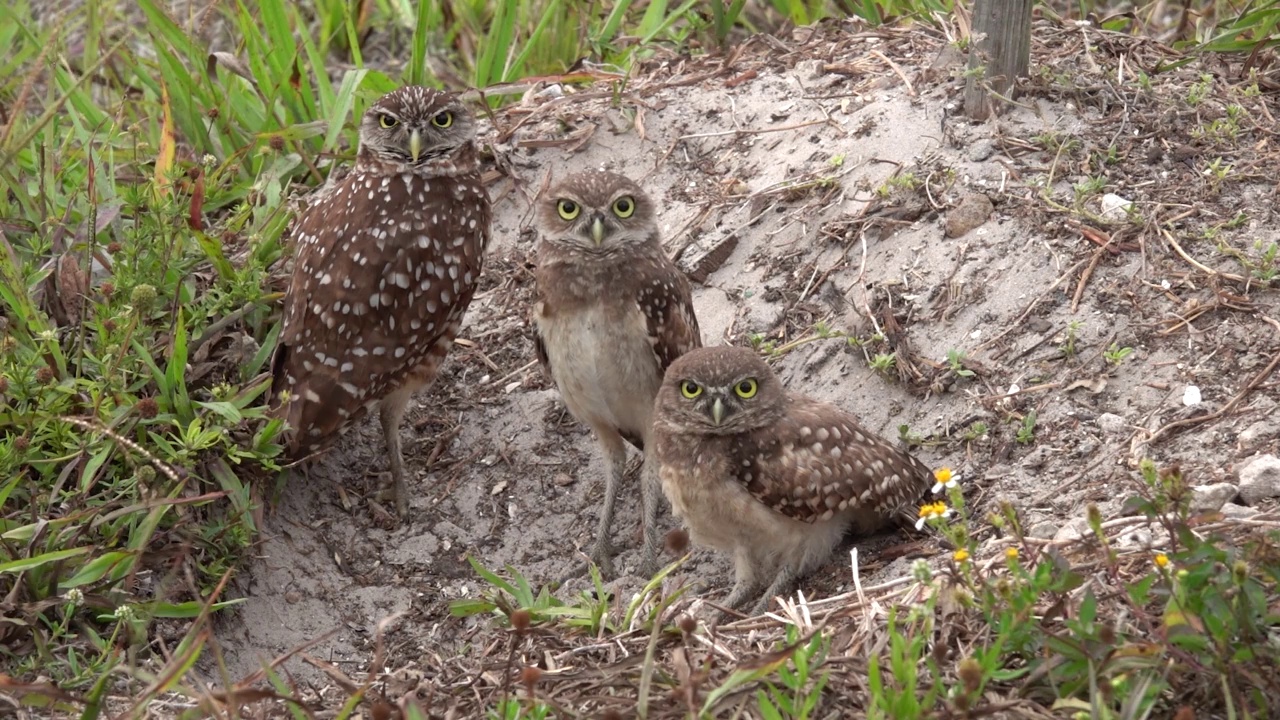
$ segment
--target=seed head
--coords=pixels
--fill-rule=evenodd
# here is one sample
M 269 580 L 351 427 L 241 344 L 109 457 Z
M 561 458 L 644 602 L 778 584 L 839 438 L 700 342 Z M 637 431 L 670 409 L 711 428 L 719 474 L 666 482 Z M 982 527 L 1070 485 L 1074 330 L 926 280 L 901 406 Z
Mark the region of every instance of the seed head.
M 130 304 L 134 306 L 138 311 L 148 311 L 158 296 L 155 286 L 147 284 L 140 284 L 133 288 L 130 297 Z
M 696 631 L 697 623 L 694 618 L 686 614 L 682 614 L 678 620 L 678 625 L 682 633 L 687 636 L 691 635 Z
M 23 435 L 14 439 L 14 446 L 15 450 L 22 452 L 26 451 L 30 446 L 30 440 L 27 436 Z
M 51 382 L 55 376 L 54 370 L 50 367 L 46 365 L 39 368 L 35 374 L 35 379 L 38 384 L 45 385 Z
M 540 669 L 534 666 L 525 666 L 520 673 L 520 682 L 525 686 L 528 693 L 532 696 L 534 687 L 541 678 L 542 672 Z
M 135 405 L 135 411 L 144 419 L 152 419 L 156 417 L 158 413 L 158 403 L 152 398 L 141 398 Z
M 957 673 L 965 689 L 969 693 L 973 693 L 977 691 L 981 685 L 983 677 L 983 672 L 981 664 L 974 657 L 966 657 L 958 663 L 957 669 Z
M 512 612 L 510 616 L 510 620 L 512 627 L 517 633 L 522 635 L 529 629 L 531 622 L 531 613 L 526 609 L 521 608 Z
M 687 532 L 680 528 L 675 528 L 668 532 L 665 537 L 665 546 L 668 552 L 674 555 L 682 555 L 686 550 L 689 544 L 689 538 Z
M 98 287 L 103 296 L 109 298 L 115 293 L 115 287 L 113 283 L 109 281 L 105 281 Z

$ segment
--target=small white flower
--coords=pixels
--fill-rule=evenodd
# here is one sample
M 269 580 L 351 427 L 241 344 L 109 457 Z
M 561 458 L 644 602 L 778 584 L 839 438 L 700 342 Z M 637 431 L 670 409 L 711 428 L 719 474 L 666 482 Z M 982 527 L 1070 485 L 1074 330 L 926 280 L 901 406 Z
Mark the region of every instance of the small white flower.
M 132 607 L 128 605 L 122 605 L 117 607 L 114 614 L 115 619 L 121 621 L 132 621 L 135 617 L 135 613 Z
M 917 559 L 912 565 L 911 571 L 913 576 L 918 582 L 927 583 L 932 579 L 932 571 L 927 561 L 923 559 Z
M 210 154 L 205 154 L 202 158 L 202 162 L 205 166 L 210 167 L 217 164 L 217 159 L 214 155 Z
M 82 591 L 78 588 L 71 588 L 66 594 L 66 600 L 70 605 L 74 606 L 82 604 L 84 599 Z

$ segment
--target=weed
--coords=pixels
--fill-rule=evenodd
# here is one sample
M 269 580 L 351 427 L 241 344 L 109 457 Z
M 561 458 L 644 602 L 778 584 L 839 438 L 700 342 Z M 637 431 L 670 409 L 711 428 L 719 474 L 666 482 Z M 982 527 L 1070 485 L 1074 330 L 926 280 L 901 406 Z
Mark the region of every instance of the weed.
M 1020 444 L 1029 444 L 1035 441 L 1035 431 L 1037 419 L 1037 413 L 1033 408 L 1023 417 L 1016 435 L 1016 441 Z
M 1206 74 L 1202 74 L 1197 82 L 1194 83 L 1189 87 L 1186 99 L 1187 104 L 1193 107 L 1199 106 L 1209 94 L 1212 88 L 1213 83 L 1213 79 L 1212 75 Z
M 1104 359 L 1108 364 L 1118 367 L 1135 351 L 1132 347 L 1121 347 L 1113 342 L 1109 349 L 1104 351 Z
M 887 376 L 893 371 L 896 365 L 896 353 L 877 353 L 870 361 L 870 368 L 877 373 Z
M 917 177 L 914 173 L 908 172 L 896 174 L 889 178 L 881 185 L 877 187 L 875 191 L 878 196 L 886 198 L 893 194 L 894 190 L 900 190 L 908 192 L 913 192 L 923 185 L 923 180 Z
M 975 373 L 965 367 L 963 363 L 965 356 L 963 352 L 953 349 L 947 350 L 946 360 L 950 369 L 955 375 L 962 377 L 973 377 Z
M 1094 177 L 1089 177 L 1074 185 L 1073 188 L 1077 205 L 1082 205 L 1085 200 L 1089 197 L 1103 191 L 1106 187 L 1107 181 L 1105 177 L 1099 176 Z
M 989 429 L 985 422 L 977 421 L 967 427 L 961 437 L 964 442 L 969 443 L 978 440 L 987 436 Z
M 1077 346 L 1078 331 L 1082 324 L 1080 321 L 1069 321 L 1066 329 L 1064 342 L 1061 346 L 1061 350 L 1066 357 L 1071 358 L 1075 358 L 1078 352 Z

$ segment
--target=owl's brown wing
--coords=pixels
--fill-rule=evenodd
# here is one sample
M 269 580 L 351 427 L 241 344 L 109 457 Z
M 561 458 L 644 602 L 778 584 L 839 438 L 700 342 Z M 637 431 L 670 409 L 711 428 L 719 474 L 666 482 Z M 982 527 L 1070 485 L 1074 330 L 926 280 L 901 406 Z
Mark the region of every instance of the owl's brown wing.
M 921 498 L 934 481 L 931 470 L 915 458 L 872 435 L 858 425 L 852 416 L 830 405 L 795 395 L 787 396 L 787 410 L 776 424 L 752 433 L 732 445 L 731 470 L 750 493 L 762 503 L 791 518 L 805 522 L 823 521 L 849 508 L 863 508 L 887 515 Z
M 653 346 L 661 374 L 679 357 L 688 351 L 702 346 L 702 340 L 692 300 L 690 283 L 686 277 L 659 249 L 657 256 L 640 260 L 630 270 L 634 273 L 632 281 L 636 283 L 636 302 L 645 319 L 649 339 Z
M 320 450 L 347 424 L 365 415 L 379 400 L 424 372 L 432 373 L 451 343 L 478 279 L 488 228 L 488 207 L 477 182 L 471 185 L 461 178 L 451 191 L 437 181 L 434 193 L 407 186 L 400 176 L 385 179 L 356 170 L 319 201 L 309 205 L 295 223 L 296 256 L 291 287 L 286 302 L 279 347 L 273 362 L 273 397 L 287 390 L 291 399 L 284 416 L 294 430 L 290 454 L 296 457 Z M 458 197 L 459 191 L 476 197 Z

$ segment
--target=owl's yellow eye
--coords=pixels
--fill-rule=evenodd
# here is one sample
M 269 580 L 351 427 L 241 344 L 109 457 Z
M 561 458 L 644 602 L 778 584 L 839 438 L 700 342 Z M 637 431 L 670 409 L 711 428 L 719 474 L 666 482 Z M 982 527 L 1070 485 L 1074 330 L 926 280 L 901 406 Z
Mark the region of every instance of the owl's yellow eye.
M 758 388 L 758 384 L 755 379 L 749 378 L 738 383 L 734 388 L 735 392 L 740 398 L 749 399 L 756 395 Z
M 573 220 L 580 214 L 581 210 L 580 206 L 576 203 L 570 200 L 559 200 L 557 206 L 559 216 L 565 220 Z
M 612 208 L 615 214 L 620 218 L 628 218 L 634 214 L 635 210 L 635 203 L 633 198 L 629 196 L 623 196 L 614 201 Z
M 382 128 L 390 129 L 398 125 L 399 123 L 398 119 L 392 116 L 383 114 L 379 118 L 379 123 Z
M 431 123 L 439 128 L 448 128 L 453 124 L 454 118 L 453 113 L 446 111 L 438 114 L 432 117 Z
M 699 396 L 703 391 L 702 387 L 695 383 L 687 380 L 681 383 L 680 387 L 682 395 L 686 398 L 693 399 Z

